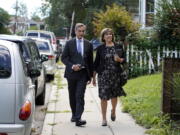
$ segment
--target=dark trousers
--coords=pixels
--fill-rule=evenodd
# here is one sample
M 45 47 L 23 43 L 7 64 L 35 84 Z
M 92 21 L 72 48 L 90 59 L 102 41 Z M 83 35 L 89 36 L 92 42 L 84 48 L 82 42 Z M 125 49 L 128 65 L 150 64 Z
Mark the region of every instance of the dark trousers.
M 68 84 L 69 97 L 70 105 L 72 113 L 72 118 L 77 119 L 75 120 L 80 120 L 81 118 L 81 116 L 84 110 L 84 104 L 85 104 L 84 100 L 84 96 L 87 83 L 87 73 L 83 71 L 80 71 L 81 73 L 79 77 L 75 79 L 76 78 L 70 79 L 72 78 L 67 78 Z

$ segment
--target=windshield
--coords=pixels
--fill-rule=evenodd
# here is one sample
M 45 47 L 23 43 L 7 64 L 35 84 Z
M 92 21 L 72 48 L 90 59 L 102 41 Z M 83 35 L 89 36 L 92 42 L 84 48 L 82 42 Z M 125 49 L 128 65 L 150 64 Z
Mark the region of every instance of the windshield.
M 11 73 L 11 60 L 9 52 L 7 48 L 2 46 L 0 46 L 0 78 L 6 78 L 10 77 Z
M 28 33 L 27 36 L 34 37 L 38 37 L 38 33 Z
M 51 36 L 49 34 L 41 33 L 40 32 L 40 37 L 43 38 L 47 39 L 51 39 Z
M 40 52 L 41 51 L 50 51 L 50 49 L 48 43 L 49 42 L 46 42 L 36 41 L 37 46 Z

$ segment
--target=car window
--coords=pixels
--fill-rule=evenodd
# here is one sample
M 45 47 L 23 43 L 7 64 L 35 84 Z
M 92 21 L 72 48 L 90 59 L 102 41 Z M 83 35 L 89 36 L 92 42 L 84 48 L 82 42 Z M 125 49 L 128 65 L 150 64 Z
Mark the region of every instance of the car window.
M 32 56 L 32 57 L 37 63 L 40 59 L 40 57 L 38 49 L 35 43 L 33 42 L 29 42 L 28 45 L 29 45 Z
M 17 43 L 19 48 L 20 54 L 20 56 L 23 64 L 24 74 L 27 76 L 28 75 L 28 71 L 26 62 L 30 60 L 31 60 L 30 53 L 28 50 L 27 46 L 22 42 L 16 41 L 15 40 L 16 45 Z
M 41 33 L 40 32 L 40 37 L 48 39 L 51 39 L 51 36 L 49 34 Z
M 36 40 L 36 44 L 40 52 L 41 51 L 49 51 L 50 49 L 48 43 L 49 42 L 37 41 Z
M 29 53 L 30 53 L 24 43 L 20 42 L 14 42 L 18 44 L 20 52 L 24 59 L 24 61 L 28 61 L 30 58 L 31 60 L 30 55 Z
M 38 33 L 28 33 L 27 36 L 34 37 L 38 37 Z
M 10 77 L 11 73 L 11 59 L 10 54 L 7 48 L 2 46 L 0 46 L 0 78 L 6 78 Z

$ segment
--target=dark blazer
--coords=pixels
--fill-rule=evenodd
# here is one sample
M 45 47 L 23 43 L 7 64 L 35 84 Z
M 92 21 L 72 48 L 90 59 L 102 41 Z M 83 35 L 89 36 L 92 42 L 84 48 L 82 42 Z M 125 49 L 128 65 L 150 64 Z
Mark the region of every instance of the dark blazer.
M 84 53 L 83 57 L 77 52 L 76 39 L 77 38 L 74 38 L 68 41 L 67 42 L 63 51 L 61 58 L 62 61 L 66 66 L 64 77 L 69 78 L 79 78 L 79 72 L 77 71 L 73 71 L 72 68 L 73 64 L 83 64 L 81 65 L 85 66 L 85 70 L 87 71 L 88 75 L 88 81 L 93 75 L 93 49 L 92 45 L 88 40 L 84 39 Z
M 105 67 L 105 44 L 101 44 L 103 45 L 98 46 L 96 54 L 96 56 L 93 66 L 94 64 L 94 71 L 95 71 L 99 74 L 100 74 L 104 71 Z M 124 50 L 123 51 L 123 46 L 121 45 L 115 44 L 115 50 L 117 51 L 119 52 L 117 52 L 120 58 L 124 58 L 124 59 L 126 58 L 126 54 Z M 117 72 L 122 72 L 122 70 L 119 61 L 118 63 L 117 61 L 115 66 L 117 67 L 116 70 L 117 68 Z M 124 64 L 126 60 L 124 60 L 123 62 Z

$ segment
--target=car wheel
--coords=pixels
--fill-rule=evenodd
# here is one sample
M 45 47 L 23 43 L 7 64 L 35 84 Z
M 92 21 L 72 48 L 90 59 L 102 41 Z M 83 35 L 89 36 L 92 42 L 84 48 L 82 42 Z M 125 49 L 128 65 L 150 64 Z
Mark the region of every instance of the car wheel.
M 46 84 L 44 84 L 43 92 L 36 98 L 36 105 L 44 105 L 45 101 L 45 94 L 46 88 Z
M 54 80 L 54 73 L 53 75 L 49 75 L 49 79 L 52 80 Z
M 56 58 L 56 64 L 59 60 L 59 57 Z

